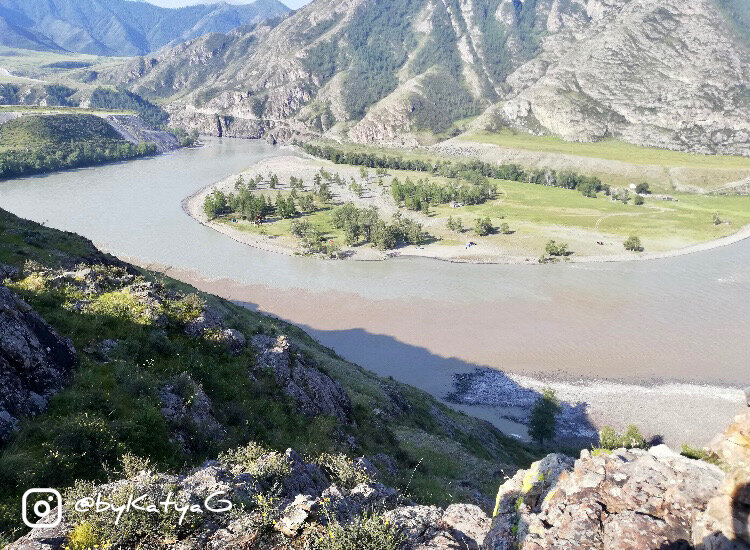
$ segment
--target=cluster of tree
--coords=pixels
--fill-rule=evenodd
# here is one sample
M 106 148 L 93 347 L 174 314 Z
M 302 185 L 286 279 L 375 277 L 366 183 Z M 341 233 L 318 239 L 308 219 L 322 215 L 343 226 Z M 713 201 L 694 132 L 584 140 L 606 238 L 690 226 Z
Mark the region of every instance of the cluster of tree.
M 495 164 L 477 160 L 466 161 L 436 160 L 429 160 L 392 155 L 378 154 L 361 151 L 348 151 L 329 145 L 319 145 L 308 143 L 303 146 L 304 150 L 311 155 L 330 160 L 338 164 L 346 164 L 394 170 L 404 170 L 425 172 L 454 179 L 464 179 L 474 183 L 482 183 L 487 178 L 500 179 L 579 190 L 585 195 L 594 197 L 600 191 L 609 192 L 609 187 L 596 177 L 583 175 L 570 171 L 557 171 L 549 169 L 524 169 L 516 164 Z
M 308 254 L 320 254 L 332 258 L 338 256 L 340 251 L 340 247 L 336 241 L 332 239 L 327 239 L 320 230 L 309 222 L 309 220 L 303 219 L 301 220 L 293 220 L 291 224 L 291 230 L 292 234 L 300 239 L 301 248 Z
M 458 201 L 468 204 L 481 204 L 492 198 L 495 193 L 495 188 L 491 183 L 485 180 L 480 183 L 446 184 L 441 185 L 424 179 L 413 182 L 407 177 L 403 183 L 395 177 L 391 184 L 392 195 L 397 204 L 403 204 L 408 209 L 418 211 L 428 212 L 430 205 L 444 204 L 453 201 Z
M 422 245 L 426 237 L 422 225 L 401 216 L 397 213 L 390 224 L 381 219 L 376 208 L 358 208 L 352 203 L 348 203 L 334 210 L 332 222 L 333 226 L 344 231 L 346 244 L 352 246 L 357 244 L 370 242 L 382 250 L 392 249 L 404 244 Z
M 93 108 L 97 108 L 118 110 L 118 109 L 135 111 L 145 122 L 154 128 L 163 128 L 167 123 L 169 116 L 165 110 L 136 94 L 124 89 L 114 89 L 99 87 L 92 92 L 89 105 Z
M 299 195 L 294 191 L 286 196 L 278 193 L 273 203 L 270 197 L 259 194 L 254 194 L 252 190 L 253 186 L 246 184 L 239 178 L 235 185 L 236 193 L 227 194 L 220 190 L 215 190 L 204 198 L 204 212 L 210 220 L 222 215 L 234 214 L 257 224 L 262 223 L 268 217 L 274 214 L 282 219 L 289 219 L 297 217 L 299 213 L 298 207 L 306 212 L 314 211 L 315 205 L 312 195 L 308 194 Z
M 54 149 L 42 149 L 27 151 L 13 150 L 0 152 L 0 179 L 4 179 L 59 170 L 89 166 L 115 161 L 126 160 L 156 154 L 157 150 L 156 144 L 146 143 L 135 145 L 125 141 L 119 142 L 106 142 L 100 143 L 62 144 Z
M 199 134 L 197 130 L 192 130 L 190 133 L 181 128 L 173 128 L 168 130 L 174 134 L 177 138 L 179 142 L 182 147 L 193 147 L 198 143 L 199 139 Z

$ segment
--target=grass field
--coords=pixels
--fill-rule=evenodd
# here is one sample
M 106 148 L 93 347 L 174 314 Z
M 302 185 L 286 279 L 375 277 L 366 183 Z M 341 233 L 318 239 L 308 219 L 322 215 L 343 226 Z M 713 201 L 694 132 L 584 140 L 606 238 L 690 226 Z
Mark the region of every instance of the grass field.
M 632 145 L 623 141 L 611 140 L 596 142 L 569 142 L 553 136 L 536 136 L 529 134 L 505 131 L 496 133 L 476 134 L 462 137 L 463 140 L 491 144 L 509 148 L 551 153 L 557 153 L 625 162 L 632 164 L 643 165 L 735 169 L 750 169 L 750 158 L 735 156 L 705 155 Z
M 462 219 L 464 227 L 472 228 L 476 218 L 489 216 L 495 226 L 507 222 L 516 233 L 512 235 L 496 235 L 487 238 L 504 241 L 516 248 L 539 252 L 547 239 L 564 236 L 567 231 L 569 240 L 575 242 L 579 251 L 602 253 L 594 245 L 601 235 L 625 238 L 637 234 L 646 244 L 649 251 L 659 251 L 731 235 L 745 225 L 750 224 L 750 197 L 740 196 L 717 197 L 682 193 L 673 195 L 678 201 L 662 201 L 646 197 L 644 205 L 624 204 L 602 195 L 595 199 L 585 197 L 576 191 L 504 181 L 500 181 L 497 188 L 501 193 L 496 200 L 483 204 L 455 209 L 443 204 L 433 209 L 433 218 L 456 217 Z M 718 213 L 724 224 L 714 224 L 714 213 Z M 524 237 L 525 244 L 513 243 L 513 239 Z

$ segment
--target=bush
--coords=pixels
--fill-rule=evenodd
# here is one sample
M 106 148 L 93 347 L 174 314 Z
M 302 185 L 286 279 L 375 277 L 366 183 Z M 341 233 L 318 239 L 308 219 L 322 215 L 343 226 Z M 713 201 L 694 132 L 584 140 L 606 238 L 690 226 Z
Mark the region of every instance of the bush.
M 350 490 L 361 483 L 370 483 L 374 481 L 367 473 L 364 468 L 355 463 L 351 458 L 343 454 L 338 454 L 322 453 L 315 461 L 326 473 L 332 481 L 343 488 Z
M 623 245 L 626 250 L 634 252 L 640 252 L 644 250 L 639 237 L 635 236 L 631 236 L 623 242 Z
M 699 449 L 684 443 L 681 447 L 681 455 L 691 459 L 704 461 L 713 464 L 718 465 L 720 461 L 716 455 L 704 449 Z
M 248 473 L 261 480 L 282 478 L 290 472 L 290 466 L 285 455 L 275 451 L 269 451 L 257 443 L 251 442 L 246 445 L 223 453 L 217 459 L 237 475 Z
M 567 243 L 558 243 L 554 240 L 549 240 L 545 246 L 545 252 L 546 256 L 554 257 L 558 257 L 565 256 L 569 255 L 568 247 Z
M 83 522 L 75 527 L 71 532 L 68 538 L 67 544 L 64 546 L 64 550 L 88 550 L 92 549 L 107 550 L 113 545 L 107 541 L 102 540 L 99 535 L 95 532 L 94 528 L 90 522 Z
M 604 426 L 599 433 L 599 445 L 601 449 L 609 450 L 613 450 L 621 448 L 630 449 L 634 448 L 643 449 L 648 448 L 648 444 L 645 438 L 636 426 L 631 424 L 626 429 L 621 436 L 611 426 Z
M 312 545 L 317 550 L 399 550 L 402 546 L 404 538 L 396 527 L 381 515 L 364 513 L 362 517 L 345 526 L 334 520 L 330 521 L 326 530 Z
M 464 229 L 463 224 L 460 218 L 454 218 L 450 216 L 447 222 L 447 226 L 450 230 L 455 232 L 462 233 Z
M 645 202 L 644 198 L 642 196 L 638 195 L 637 194 L 634 198 L 634 205 L 639 206 L 644 204 Z

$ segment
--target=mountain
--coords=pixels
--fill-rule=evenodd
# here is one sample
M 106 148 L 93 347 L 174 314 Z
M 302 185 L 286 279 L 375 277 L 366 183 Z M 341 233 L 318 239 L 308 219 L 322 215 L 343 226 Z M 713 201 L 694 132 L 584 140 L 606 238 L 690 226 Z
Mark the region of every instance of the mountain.
M 122 0 L 0 0 L 0 45 L 39 50 L 63 50 L 82 53 L 113 56 L 134 56 L 156 50 L 166 45 L 190 39 L 210 32 L 226 32 L 234 28 L 287 14 L 289 9 L 276 0 L 256 0 L 253 4 L 231 5 L 225 3 L 198 5 L 175 9 L 162 8 L 147 3 Z
M 110 83 L 124 83 L 142 94 L 170 99 L 176 122 L 225 135 L 290 137 L 294 135 L 322 135 L 362 142 L 415 144 L 427 134 L 457 134 L 454 122 L 476 116 L 472 128 L 510 127 L 582 141 L 618 138 L 638 144 L 712 153 L 750 154 L 750 43 L 748 29 L 750 0 L 664 0 L 657 3 L 647 0 L 388 0 L 316 0 L 279 23 L 203 37 L 162 51 L 141 67 L 133 63 L 102 73 L 101 78 Z

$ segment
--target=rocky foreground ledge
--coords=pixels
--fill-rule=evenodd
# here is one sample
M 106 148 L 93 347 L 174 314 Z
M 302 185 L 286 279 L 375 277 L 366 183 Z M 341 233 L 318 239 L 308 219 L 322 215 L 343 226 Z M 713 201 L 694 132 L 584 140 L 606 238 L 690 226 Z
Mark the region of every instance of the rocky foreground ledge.
M 263 451 L 252 445 L 208 463 L 186 476 L 162 475 L 143 468 L 130 478 L 88 489 L 112 497 L 132 492 L 157 496 L 171 490 L 188 502 L 197 504 L 218 491 L 234 502 L 255 503 L 225 517 L 214 514 L 182 530 L 173 548 L 317 548 L 326 537 L 344 536 L 348 525 L 363 530 L 363 518 L 380 517 L 389 548 L 445 550 L 449 549 L 528 550 L 555 549 L 689 549 L 722 550 L 750 548 L 750 413 L 737 417 L 727 431 L 713 442 L 708 460 L 692 460 L 660 445 L 649 450 L 582 451 L 579 460 L 560 454 L 551 454 L 501 484 L 492 519 L 475 505 L 453 504 L 444 509 L 415 504 L 398 491 L 376 482 L 378 471 L 365 459 L 347 465 L 336 461 L 309 463 L 291 448 L 285 454 Z M 8 547 L 12 550 L 61 549 L 86 523 L 99 520 L 73 511 L 68 502 L 63 509 L 63 523 L 55 529 L 38 528 Z M 362 548 L 352 541 L 350 546 L 322 546 L 333 548 Z M 149 542 L 142 539 L 131 541 L 133 546 Z

